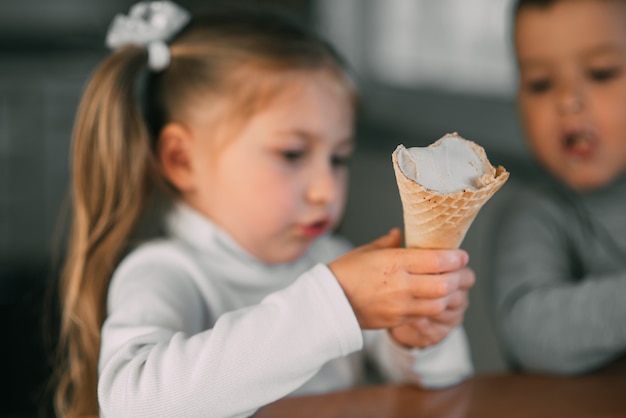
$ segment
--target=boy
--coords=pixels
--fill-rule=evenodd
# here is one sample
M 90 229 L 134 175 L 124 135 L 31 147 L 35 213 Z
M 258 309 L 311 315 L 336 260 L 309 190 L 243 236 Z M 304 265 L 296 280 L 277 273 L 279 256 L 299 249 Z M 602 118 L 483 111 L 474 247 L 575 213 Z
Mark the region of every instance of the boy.
M 515 10 L 514 43 L 520 78 L 518 100 L 521 119 L 530 150 L 538 162 L 555 181 L 523 195 L 505 216 L 497 237 L 494 269 L 496 313 L 500 337 L 514 368 L 563 374 L 585 373 L 598 368 L 624 354 L 626 347 L 626 245 L 626 10 L 626 0 L 518 0 Z

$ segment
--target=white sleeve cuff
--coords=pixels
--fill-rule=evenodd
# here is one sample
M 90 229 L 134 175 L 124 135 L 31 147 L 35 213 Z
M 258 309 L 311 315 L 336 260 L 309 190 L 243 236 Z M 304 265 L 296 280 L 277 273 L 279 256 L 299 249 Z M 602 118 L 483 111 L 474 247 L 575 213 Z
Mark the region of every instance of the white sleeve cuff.
M 383 376 L 393 382 L 401 382 L 413 384 L 425 388 L 442 388 L 456 384 L 473 374 L 473 369 L 468 342 L 463 327 L 455 327 L 445 339 L 438 344 L 424 349 L 408 349 L 395 342 L 388 332 L 383 332 L 379 339 L 377 350 Z

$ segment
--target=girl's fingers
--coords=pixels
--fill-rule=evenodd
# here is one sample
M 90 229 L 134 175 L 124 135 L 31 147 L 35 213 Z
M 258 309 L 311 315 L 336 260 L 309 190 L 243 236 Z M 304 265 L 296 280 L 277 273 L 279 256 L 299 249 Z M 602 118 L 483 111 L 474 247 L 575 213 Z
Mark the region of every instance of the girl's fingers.
M 418 298 L 408 301 L 405 306 L 403 312 L 405 318 L 416 317 L 432 317 L 443 313 L 447 307 L 447 298 L 427 299 Z
M 407 271 L 412 274 L 431 274 L 451 272 L 462 268 L 466 266 L 469 260 L 468 254 L 462 250 L 436 250 L 414 249 L 404 249 L 403 257 L 407 257 L 406 260 Z
M 456 290 L 458 289 L 460 277 L 454 274 L 447 274 L 445 275 L 412 275 L 407 278 L 407 284 L 410 288 L 408 293 L 415 299 L 437 299 L 446 297 Z
M 461 310 L 459 309 L 465 310 L 468 306 L 469 303 L 467 291 L 465 290 L 458 290 L 449 296 L 448 299 L 447 309 L 450 310 Z
M 410 324 L 416 334 L 419 338 L 420 343 L 427 346 L 435 344 L 444 339 L 449 333 L 453 326 L 446 325 L 431 321 L 426 318 L 418 318 Z
M 434 298 L 430 299 L 424 298 L 416 298 L 406 301 L 404 306 L 403 313 L 405 317 L 417 317 L 440 318 L 445 319 L 446 311 L 455 312 L 460 315 L 464 312 L 468 305 L 467 291 L 463 290 L 457 290 L 446 296 L 441 298 Z
M 448 309 L 441 313 L 432 317 L 426 318 L 425 319 L 430 321 L 430 322 L 447 326 L 452 327 L 459 325 L 463 322 L 463 320 L 465 309 L 460 307 L 458 308 Z
M 473 286 L 475 280 L 473 271 L 467 268 L 465 268 L 454 272 L 436 275 L 410 275 L 407 280 L 410 287 L 410 294 L 415 298 L 441 298 L 446 297 L 459 290 L 467 290 Z
M 458 288 L 464 290 L 469 290 L 475 283 L 475 275 L 474 271 L 469 268 L 464 268 L 459 270 L 460 276 L 459 284 Z

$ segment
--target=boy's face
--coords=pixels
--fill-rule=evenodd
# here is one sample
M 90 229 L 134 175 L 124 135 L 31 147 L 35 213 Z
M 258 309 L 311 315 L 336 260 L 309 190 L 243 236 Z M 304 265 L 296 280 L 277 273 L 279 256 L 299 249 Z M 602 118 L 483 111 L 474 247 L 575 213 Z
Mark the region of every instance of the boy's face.
M 516 20 L 515 43 L 520 72 L 518 99 L 523 125 L 531 150 L 541 163 L 558 178 L 574 189 L 587 190 L 603 187 L 626 171 L 626 2 L 618 0 L 569 0 L 557 2 L 548 8 L 528 7 L 521 10 Z
M 353 151 L 353 107 L 348 92 L 326 73 L 309 73 L 303 75 L 282 93 L 250 118 L 234 138 L 229 138 L 214 159 L 214 149 L 205 147 L 213 140 L 212 125 L 199 122 L 191 125 L 199 145 L 193 155 L 195 189 L 188 199 L 193 206 L 229 233 L 243 248 L 262 261 L 273 264 L 293 261 L 305 254 L 314 240 L 336 226 L 343 212 L 346 195 L 348 170 L 346 164 Z

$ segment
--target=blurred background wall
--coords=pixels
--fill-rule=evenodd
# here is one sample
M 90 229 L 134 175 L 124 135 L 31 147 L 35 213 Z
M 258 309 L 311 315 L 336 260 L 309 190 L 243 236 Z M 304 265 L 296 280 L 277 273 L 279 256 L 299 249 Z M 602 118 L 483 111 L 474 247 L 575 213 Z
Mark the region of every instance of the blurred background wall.
M 508 197 L 529 182 L 540 180 L 524 148 L 514 105 L 515 76 L 510 47 L 510 0 L 256 0 L 291 10 L 320 30 L 347 57 L 358 78 L 366 104 L 358 124 L 358 147 L 354 160 L 347 214 L 340 231 L 358 246 L 386 232 L 392 226 L 402 226 L 402 211 L 391 164 L 391 154 L 397 145 L 424 146 L 453 131 L 484 146 L 493 164 L 502 164 L 512 173 L 508 184 L 483 208 L 462 245 L 468 250 L 479 281 L 470 294 L 471 302 L 466 322 L 477 372 L 491 372 L 507 368 L 493 333 L 489 308 L 489 278 L 488 265 L 490 234 Z M 0 416 L 33 416 L 50 412 L 43 386 L 54 364 L 47 356 L 47 335 L 53 345 L 56 322 L 54 303 L 48 306 L 46 292 L 56 284 L 62 232 L 57 226 L 67 197 L 69 144 L 75 110 L 86 78 L 107 52 L 102 43 L 109 23 L 116 12 L 126 13 L 134 0 L 0 0 L 0 324 L 3 336 L 0 351 Z M 180 4 L 194 13 L 210 6 L 211 0 L 180 0 Z

